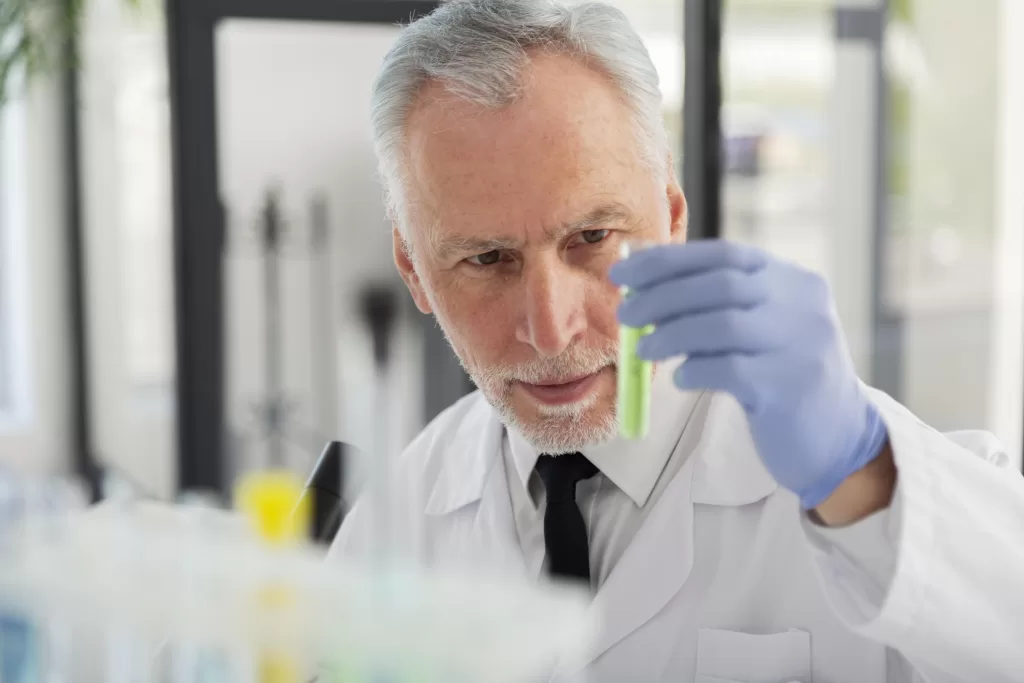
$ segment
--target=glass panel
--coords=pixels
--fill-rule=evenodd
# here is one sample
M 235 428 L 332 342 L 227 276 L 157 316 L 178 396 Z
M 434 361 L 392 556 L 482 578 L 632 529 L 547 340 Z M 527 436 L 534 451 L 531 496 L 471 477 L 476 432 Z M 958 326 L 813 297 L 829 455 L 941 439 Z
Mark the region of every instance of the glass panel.
M 359 309 L 365 286 L 383 282 L 406 298 L 392 262 L 392 238 L 376 176 L 369 118 L 369 95 L 379 64 L 398 34 L 398 27 L 289 21 L 229 20 L 219 25 L 216 38 L 220 188 L 228 213 L 225 273 L 225 409 L 234 471 L 281 464 L 306 477 L 326 439 L 339 439 L 364 451 L 374 446 L 373 396 L 376 388 L 369 334 Z M 393 409 L 387 412 L 395 449 L 405 445 L 423 426 L 422 318 L 409 304 L 401 317 L 389 389 Z M 272 200 L 280 229 L 273 250 L 267 249 L 268 204 Z
M 995 353 L 999 340 L 994 338 L 995 330 L 1012 331 L 1019 340 L 1021 302 L 1018 276 L 997 267 L 1007 240 L 1018 245 L 1024 223 L 1001 224 L 1000 199 L 1010 167 L 1004 164 L 1004 153 L 1019 159 L 1024 149 L 1004 149 L 999 141 L 1008 124 L 1000 115 L 1005 99 L 1013 96 L 1013 78 L 1021 79 L 1021 65 L 1004 61 L 1004 41 L 1021 39 L 1002 30 L 1010 4 L 995 0 L 964 3 L 953 0 L 902 1 L 895 3 L 889 26 L 888 58 L 893 79 L 890 118 L 892 145 L 890 288 L 885 293 L 887 302 L 903 322 L 903 400 L 930 423 L 941 428 L 986 427 L 994 430 L 1020 454 L 1020 393 L 1024 382 L 1019 363 Z M 1006 402 L 1017 406 L 1013 425 L 995 417 Z M 1009 369 L 1016 376 L 1006 385 L 1000 378 Z M 999 303 L 1009 295 L 1015 299 L 1008 309 Z M 1017 251 L 1017 271 L 1024 253 Z M 1005 385 L 993 394 L 994 382 Z
M 834 56 L 832 4 L 818 1 L 732 0 L 724 4 L 722 49 L 723 97 L 722 125 L 725 144 L 722 235 L 727 238 L 756 244 L 828 276 L 830 255 L 828 240 L 829 204 L 830 123 Z

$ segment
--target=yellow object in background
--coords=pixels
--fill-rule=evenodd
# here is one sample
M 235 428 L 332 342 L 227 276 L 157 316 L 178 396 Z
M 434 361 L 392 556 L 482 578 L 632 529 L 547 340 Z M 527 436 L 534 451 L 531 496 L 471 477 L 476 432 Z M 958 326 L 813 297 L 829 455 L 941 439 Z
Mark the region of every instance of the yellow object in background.
M 299 544 L 307 538 L 311 512 L 307 497 L 303 498 L 303 483 L 291 473 L 280 471 L 267 471 L 246 475 L 235 489 L 236 507 L 244 512 L 259 535 L 267 544 L 282 547 Z M 262 683 L 300 683 L 303 679 L 301 668 L 293 656 L 283 651 L 273 648 L 261 652 L 257 666 L 257 682 Z M 292 592 L 287 583 L 272 583 L 263 590 L 259 601 L 264 609 L 279 617 L 285 617 L 291 605 Z M 274 618 L 275 623 L 287 623 L 287 618 Z
M 308 535 L 311 511 L 308 498 L 302 498 L 303 482 L 290 473 L 282 471 L 265 471 L 244 476 L 235 491 L 236 507 L 245 513 L 262 539 L 272 545 L 288 545 L 302 542 Z
M 260 659 L 256 680 L 260 683 L 299 683 L 302 679 L 299 668 L 291 657 L 267 655 Z

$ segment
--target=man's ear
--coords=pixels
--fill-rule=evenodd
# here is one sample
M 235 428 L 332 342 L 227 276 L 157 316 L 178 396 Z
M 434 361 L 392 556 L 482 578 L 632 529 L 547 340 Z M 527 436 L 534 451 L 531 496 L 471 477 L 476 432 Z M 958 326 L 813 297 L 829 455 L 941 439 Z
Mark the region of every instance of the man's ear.
M 668 182 L 666 188 L 666 196 L 669 208 L 670 224 L 670 240 L 675 243 L 682 243 L 686 241 L 689 215 L 686 199 L 675 175 L 672 157 L 669 154 L 668 165 Z
M 393 253 L 396 266 L 402 279 L 406 285 L 418 309 L 425 314 L 429 314 L 433 312 L 419 276 L 416 271 L 410 251 L 411 247 L 401 233 L 397 224 L 393 222 Z

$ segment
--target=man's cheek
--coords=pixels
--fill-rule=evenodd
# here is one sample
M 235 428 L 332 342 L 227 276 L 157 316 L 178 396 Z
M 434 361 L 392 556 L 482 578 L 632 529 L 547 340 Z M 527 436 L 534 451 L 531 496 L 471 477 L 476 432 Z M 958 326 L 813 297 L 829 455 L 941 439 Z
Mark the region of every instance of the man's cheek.
M 617 310 L 621 297 L 616 287 L 606 288 L 597 295 L 593 297 L 589 311 L 590 326 L 595 329 L 603 337 L 607 339 L 617 339 L 618 327 Z

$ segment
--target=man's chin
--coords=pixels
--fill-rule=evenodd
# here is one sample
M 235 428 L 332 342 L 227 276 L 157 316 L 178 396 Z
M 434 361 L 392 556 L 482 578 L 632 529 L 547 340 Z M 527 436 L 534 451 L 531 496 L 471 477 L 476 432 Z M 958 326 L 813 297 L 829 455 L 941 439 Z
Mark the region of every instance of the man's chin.
M 507 426 L 516 430 L 522 437 L 539 451 L 546 453 L 562 453 L 579 451 L 587 447 L 604 443 L 615 437 L 617 430 L 614 415 L 608 414 L 597 414 L 592 410 L 585 416 L 557 415 L 542 415 L 520 416 L 515 414 L 504 420 Z

